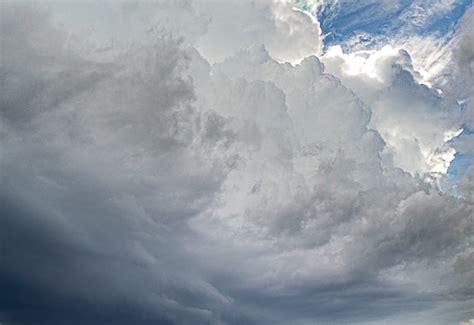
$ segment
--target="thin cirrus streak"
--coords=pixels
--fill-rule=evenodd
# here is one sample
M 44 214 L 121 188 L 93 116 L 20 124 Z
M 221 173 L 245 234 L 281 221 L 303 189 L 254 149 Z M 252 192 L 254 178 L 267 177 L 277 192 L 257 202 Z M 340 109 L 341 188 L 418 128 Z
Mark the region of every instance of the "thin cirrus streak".
M 216 1 L 169 1 L 156 2 L 2 2 L 0 25 L 0 76 L 1 82 L 0 131 L 0 323 L 11 324 L 472 324 L 473 291 L 474 170 L 471 164 L 473 119 L 473 9 L 464 6 L 446 26 L 433 32 L 414 33 L 410 28 L 395 36 L 388 27 L 369 44 L 350 37 L 328 38 L 328 26 L 339 32 L 371 25 L 368 16 L 375 9 L 375 21 L 383 21 L 397 3 L 412 9 L 419 1 L 361 1 L 338 10 L 327 2 Z M 432 6 L 423 26 L 432 26 L 429 21 L 462 5 L 459 1 L 441 1 Z M 317 6 L 326 16 L 308 14 Z

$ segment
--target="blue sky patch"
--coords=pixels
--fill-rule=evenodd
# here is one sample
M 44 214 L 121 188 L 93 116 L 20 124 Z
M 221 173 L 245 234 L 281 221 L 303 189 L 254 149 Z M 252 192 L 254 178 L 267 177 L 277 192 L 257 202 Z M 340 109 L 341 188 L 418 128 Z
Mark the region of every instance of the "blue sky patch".
M 456 0 L 449 6 L 440 4 L 439 0 L 395 0 L 391 1 L 369 0 L 331 0 L 326 5 L 316 8 L 313 14 L 319 19 L 322 31 L 325 36 L 325 45 L 341 45 L 346 52 L 351 46 L 350 40 L 356 38 L 365 38 L 365 44 L 370 47 L 382 43 L 388 39 L 395 39 L 410 35 L 423 35 L 436 34 L 445 35 L 449 33 L 472 3 L 472 0 Z

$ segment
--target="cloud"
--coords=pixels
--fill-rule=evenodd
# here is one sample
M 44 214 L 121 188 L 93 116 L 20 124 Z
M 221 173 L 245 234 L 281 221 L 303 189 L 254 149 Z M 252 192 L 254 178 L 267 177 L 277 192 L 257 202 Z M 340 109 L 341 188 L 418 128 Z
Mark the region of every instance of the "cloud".
M 474 95 L 473 87 L 472 86 L 474 78 L 474 59 L 473 46 L 474 40 L 471 31 L 474 24 L 474 10 L 472 7 L 465 15 L 459 26 L 456 37 L 456 45 L 454 50 L 454 54 L 457 71 L 456 77 L 460 80 L 456 84 L 460 92 L 460 96 L 467 97 L 467 111 L 466 113 L 469 125 L 472 125 L 473 107 L 472 98 Z
M 200 37 L 196 44 L 196 48 L 211 62 L 221 61 L 226 57 L 231 55 L 241 48 L 246 48 L 255 44 L 264 44 L 274 59 L 283 62 L 297 63 L 307 56 L 313 54 L 317 54 L 320 50 L 320 31 L 319 26 L 312 16 L 302 11 L 292 9 L 292 4 L 288 1 L 270 1 L 266 0 L 254 1 L 244 0 L 246 1 L 231 1 L 216 5 L 211 2 L 202 2 L 198 6 L 211 17 L 206 33 Z
M 17 6 L 10 8 L 11 19 L 2 20 L 9 30 L 2 43 L 9 44 L 8 49 L 17 49 L 17 42 L 25 47 L 24 52 L 6 52 L 6 60 L 2 60 L 3 84 L 9 89 L 2 105 L 2 123 L 6 135 L 2 141 L 2 207 L 7 223 L 2 230 L 2 240 L 13 249 L 3 253 L 2 273 L 14 278 L 16 283 L 36 292 L 50 288 L 52 298 L 41 309 L 40 316 L 47 322 L 50 313 L 56 315 L 64 306 L 55 306 L 55 301 L 65 296 L 84 305 L 124 305 L 128 308 L 143 309 L 144 317 L 176 322 L 180 319 L 208 319 L 212 317 L 204 306 L 188 306 L 174 295 L 197 301 L 197 292 L 205 305 L 206 296 L 223 304 L 227 300 L 203 280 L 179 266 L 181 248 L 149 251 L 147 247 L 173 246 L 168 234 L 177 235 L 182 223 L 200 209 L 219 186 L 219 175 L 226 172 L 226 159 L 211 159 L 215 144 L 197 143 L 207 128 L 196 129 L 200 118 L 191 105 L 194 96 L 191 81 L 183 72 L 187 65 L 187 58 L 178 41 L 165 35 L 158 38 L 151 48 L 140 48 L 124 57 L 108 64 L 93 63 L 76 56 L 55 43 L 60 36 L 36 10 Z M 12 20 L 19 15 L 31 17 L 31 32 L 17 31 L 22 25 Z M 13 309 L 1 310 L 5 314 L 13 313 L 12 319 L 19 317 Z M 19 305 L 27 303 L 24 297 L 19 297 Z M 172 268 L 176 277 L 167 280 Z M 50 47 L 43 42 L 52 39 Z M 29 90 L 26 99 L 23 92 Z
M 447 142 L 461 130 L 461 111 L 456 102 L 440 96 L 434 88 L 430 88 L 417 81 L 418 73 L 413 65 L 410 54 L 405 50 L 395 48 L 391 46 L 386 46 L 379 50 L 368 50 L 345 54 L 336 48 L 331 49 L 323 58 L 328 70 L 340 78 L 343 84 L 355 92 L 365 104 L 371 108 L 372 113 L 371 126 L 380 133 L 387 145 L 386 151 L 392 156 L 395 165 L 413 174 L 417 173 L 446 174 L 450 162 L 454 159 L 455 149 Z
M 178 1 L 159 6 L 151 4 L 103 5 L 112 10 L 110 18 L 95 21 L 95 30 L 84 36 L 82 15 L 69 22 L 60 20 L 75 15 L 69 4 L 48 9 L 36 5 L 3 3 L 1 76 L 3 97 L 0 103 L 0 203 L 2 213 L 0 275 L 0 321 L 15 324 L 282 324 L 333 323 L 390 321 L 411 312 L 431 312 L 436 304 L 454 309 L 472 299 L 472 244 L 468 238 L 474 229 L 471 172 L 459 184 L 461 197 L 453 197 L 416 173 L 431 172 L 436 164 L 427 159 L 451 153 L 444 134 L 460 125 L 449 101 L 417 81 L 409 53 L 396 51 L 373 59 L 373 77 L 360 70 L 352 76 L 343 70 L 348 57 L 319 57 L 319 27 L 309 17 L 285 4 L 267 2 L 212 4 Z M 446 322 L 461 321 L 459 314 L 445 316 Z M 100 17 L 101 9 L 95 8 L 92 17 Z

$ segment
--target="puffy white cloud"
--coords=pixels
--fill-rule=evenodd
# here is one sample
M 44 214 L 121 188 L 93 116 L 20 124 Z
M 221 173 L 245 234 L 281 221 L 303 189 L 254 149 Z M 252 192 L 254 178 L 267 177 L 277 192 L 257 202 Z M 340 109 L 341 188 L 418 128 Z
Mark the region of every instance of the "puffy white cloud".
M 238 50 L 256 44 L 264 44 L 273 58 L 279 61 L 297 63 L 310 54 L 316 54 L 321 50 L 319 25 L 310 15 L 303 11 L 293 9 L 293 4 L 289 1 L 278 1 L 260 0 L 256 1 L 246 0 L 244 1 L 227 1 L 217 5 L 213 2 L 204 2 L 197 4 L 201 9 L 210 15 L 210 22 L 207 28 L 207 32 L 197 41 L 196 47 L 210 63 L 220 61 L 233 54 Z
M 56 27 L 53 23 L 71 15 L 67 6 L 53 7 L 51 14 L 28 5 L 2 4 L 2 41 L 0 123 L 0 201 L 5 223 L 0 230 L 0 240 L 8 248 L 0 261 L 0 286 L 5 307 L 0 307 L 0 317 L 25 325 L 42 321 L 59 323 L 118 324 L 286 324 L 367 322 L 429 307 L 412 302 L 448 294 L 462 301 L 472 301 L 471 281 L 473 214 L 472 183 L 469 175 L 458 185 L 463 195 L 456 199 L 415 174 L 434 171 L 451 159 L 445 135 L 459 125 L 450 102 L 419 83 L 407 52 L 366 53 L 363 59 L 341 55 L 319 59 L 319 27 L 309 17 L 285 4 L 265 2 L 192 3 L 178 0 L 161 6 L 148 3 L 104 6 L 114 9 L 104 23 L 99 20 L 92 36 L 81 34 L 83 17 Z M 351 73 L 350 59 L 363 64 Z M 27 316 L 15 312 L 29 307 Z
M 372 113 L 371 126 L 380 133 L 387 145 L 387 152 L 392 156 L 395 165 L 411 173 L 429 173 L 433 175 L 446 173 L 451 162 L 454 158 L 455 151 L 448 142 L 453 137 L 459 133 L 461 128 L 461 110 L 455 101 L 441 97 L 435 90 L 420 83 L 416 80 L 421 78 L 412 63 L 411 56 L 407 51 L 390 46 L 386 46 L 379 50 L 362 51 L 346 54 L 336 48 L 330 49 L 323 58 L 328 70 L 341 78 L 343 84 L 355 92 L 365 104 L 371 108 Z

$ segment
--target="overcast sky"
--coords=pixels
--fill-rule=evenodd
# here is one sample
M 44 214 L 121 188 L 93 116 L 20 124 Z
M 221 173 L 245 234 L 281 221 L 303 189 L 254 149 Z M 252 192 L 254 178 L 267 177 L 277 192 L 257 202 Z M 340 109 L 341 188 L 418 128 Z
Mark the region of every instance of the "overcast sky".
M 0 324 L 5 325 L 90 325 L 200 324 L 219 325 L 406 324 L 473 325 L 474 321 L 474 12 L 471 0 L 365 0 L 361 1 L 329 0 L 302 1 L 238 0 L 80 1 L 0 1 Z

